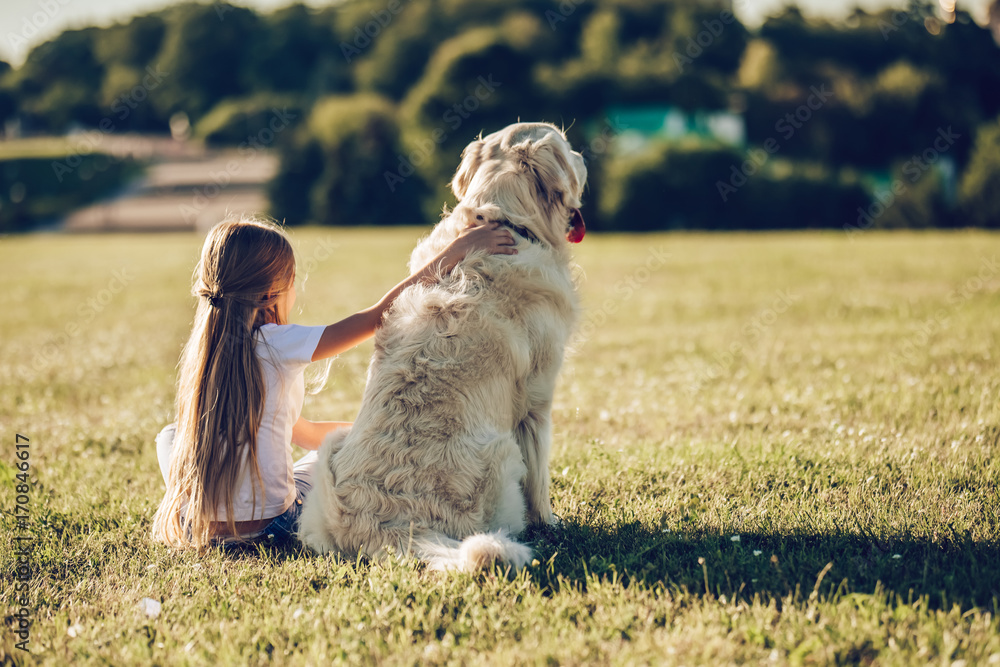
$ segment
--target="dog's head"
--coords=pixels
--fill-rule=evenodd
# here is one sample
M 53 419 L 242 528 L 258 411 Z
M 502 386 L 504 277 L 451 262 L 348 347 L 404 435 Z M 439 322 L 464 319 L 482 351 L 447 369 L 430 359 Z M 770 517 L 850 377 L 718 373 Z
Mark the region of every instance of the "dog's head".
M 563 247 L 566 242 L 579 242 L 584 237 L 585 225 L 579 209 L 587 172 L 582 155 L 573 150 L 562 131 L 549 123 L 517 123 L 473 142 L 463 151 L 461 164 L 450 185 L 461 206 L 476 208 L 495 205 L 511 223 L 527 230 L 541 241 L 554 248 Z

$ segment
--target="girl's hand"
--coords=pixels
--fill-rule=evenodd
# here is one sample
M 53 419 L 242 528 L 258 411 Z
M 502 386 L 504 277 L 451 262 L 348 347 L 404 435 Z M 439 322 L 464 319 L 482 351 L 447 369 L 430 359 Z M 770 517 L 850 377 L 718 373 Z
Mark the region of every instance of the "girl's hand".
M 477 222 L 471 224 L 450 244 L 444 250 L 439 257 L 445 268 L 449 270 L 471 252 L 475 250 L 485 250 L 492 254 L 502 254 L 511 255 L 519 252 L 514 248 L 515 242 L 510 230 L 495 220 L 482 223 Z
M 475 250 L 485 250 L 493 254 L 516 255 L 515 242 L 510 230 L 496 221 L 486 222 L 475 220 L 453 241 L 428 264 L 392 289 L 375 305 L 327 327 L 321 337 L 311 361 L 329 358 L 351 348 L 370 337 L 381 324 L 383 316 L 398 295 L 409 286 L 419 283 L 428 284 L 440 279 L 441 274 L 450 272 L 467 254 Z M 317 441 L 306 434 L 304 440 L 307 444 L 296 442 L 307 449 L 309 444 Z

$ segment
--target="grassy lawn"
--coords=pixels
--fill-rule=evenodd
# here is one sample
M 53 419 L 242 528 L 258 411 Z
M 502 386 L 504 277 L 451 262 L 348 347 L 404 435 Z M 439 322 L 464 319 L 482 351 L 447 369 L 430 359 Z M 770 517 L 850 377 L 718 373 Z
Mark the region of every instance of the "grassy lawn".
M 996 457 L 1000 432 L 1000 236 L 983 234 L 834 234 L 593 236 L 577 247 L 586 314 L 556 394 L 552 500 L 563 526 L 529 533 L 538 562 L 518 576 L 433 574 L 410 562 L 354 563 L 287 550 L 249 550 L 236 554 L 176 554 L 150 542 L 147 532 L 163 488 L 152 439 L 171 420 L 175 364 L 191 320 L 190 277 L 201 241 L 194 236 L 32 236 L 0 239 L 0 256 L 11 297 L 0 327 L 0 420 L 3 432 L 0 560 L 5 620 L 0 662 L 134 664 L 492 663 L 497 664 L 935 663 L 1000 664 L 1000 465 Z M 325 324 L 370 304 L 403 275 L 407 253 L 422 230 L 308 230 L 293 231 L 305 284 L 299 293 L 297 323 Z M 314 419 L 352 419 L 359 406 L 370 343 L 335 360 L 325 389 L 307 399 L 304 415 Z M 16 576 L 20 546 L 29 567 L 30 655 L 15 649 Z M 16 525 L 16 432 L 29 437 L 28 527 Z M 138 606 L 147 597 L 162 602 L 162 613 L 151 619 Z

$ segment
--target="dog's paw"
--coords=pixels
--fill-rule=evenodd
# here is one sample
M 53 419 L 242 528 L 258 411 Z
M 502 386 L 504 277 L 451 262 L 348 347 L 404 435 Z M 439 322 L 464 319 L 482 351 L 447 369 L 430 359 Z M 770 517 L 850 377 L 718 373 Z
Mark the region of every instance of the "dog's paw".
M 546 507 L 540 510 L 529 510 L 527 514 L 527 521 L 530 526 L 539 527 L 557 525 L 560 521 L 552 511 L 550 507 Z

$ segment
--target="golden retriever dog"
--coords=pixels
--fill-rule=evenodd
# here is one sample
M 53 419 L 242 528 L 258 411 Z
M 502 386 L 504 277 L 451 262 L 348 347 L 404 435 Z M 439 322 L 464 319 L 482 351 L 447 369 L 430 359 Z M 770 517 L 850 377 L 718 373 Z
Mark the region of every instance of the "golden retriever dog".
M 551 405 L 556 379 L 578 310 L 568 243 L 582 240 L 585 228 L 578 209 L 587 174 L 582 156 L 573 150 L 560 130 L 545 123 L 518 123 L 470 143 L 450 185 L 459 203 L 414 250 L 409 264 L 414 270 L 424 265 L 471 223 L 495 219 L 512 228 L 518 255 L 491 255 L 474 251 L 435 284 L 411 286 L 398 297 L 378 330 L 362 405 L 353 427 L 332 433 L 320 448 L 313 487 L 305 501 L 298 534 L 303 543 L 317 552 L 380 558 L 390 552 L 415 555 L 434 569 L 478 570 L 498 560 L 519 569 L 532 559 L 531 549 L 511 539 L 529 523 L 552 523 L 548 469 L 551 441 Z

